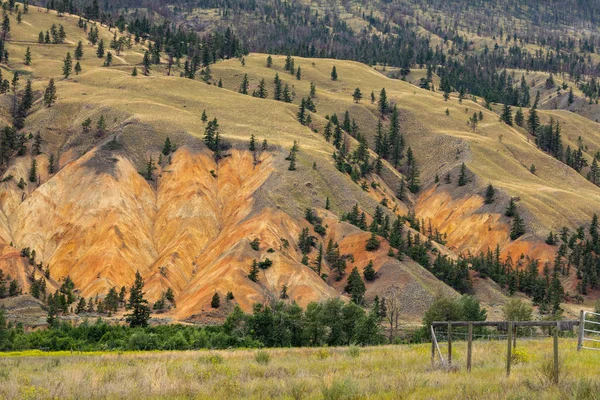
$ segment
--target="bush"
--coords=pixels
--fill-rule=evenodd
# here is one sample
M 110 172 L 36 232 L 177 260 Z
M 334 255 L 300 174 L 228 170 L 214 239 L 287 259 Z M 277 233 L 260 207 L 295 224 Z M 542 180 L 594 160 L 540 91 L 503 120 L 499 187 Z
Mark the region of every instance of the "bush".
M 255 353 L 255 361 L 260 364 L 265 365 L 269 363 L 270 361 L 270 356 L 268 352 L 261 350 L 260 350 Z
M 511 354 L 511 359 L 513 364 L 519 364 L 528 363 L 531 359 L 531 354 L 529 354 L 526 350 L 517 348 L 518 349 L 513 349 L 512 353 Z
M 328 385 L 324 385 L 321 390 L 324 400 L 334 400 L 353 399 L 361 397 L 356 383 L 351 380 L 349 377 L 344 380 L 335 379 Z
M 332 355 L 331 354 L 328 350 L 324 348 L 320 348 L 316 353 L 316 357 L 321 360 L 323 360 L 328 358 Z
M 353 358 L 358 358 L 360 355 L 360 349 L 357 345 L 353 345 L 349 347 L 346 352 L 346 355 Z

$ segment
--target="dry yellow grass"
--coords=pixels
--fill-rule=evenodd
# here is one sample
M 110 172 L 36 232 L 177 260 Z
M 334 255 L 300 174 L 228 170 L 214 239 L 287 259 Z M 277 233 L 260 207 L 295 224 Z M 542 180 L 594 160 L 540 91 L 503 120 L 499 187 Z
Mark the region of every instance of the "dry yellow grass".
M 596 365 L 599 355 L 593 352 L 577 352 L 575 339 L 561 339 L 560 344 L 562 370 L 558 387 L 552 385 L 548 374 L 543 372 L 552 350 L 552 340 L 522 341 L 518 343 L 520 362 L 513 365 L 511 377 L 505 377 L 505 342 L 475 342 L 472 373 L 465 371 L 465 343 L 455 343 L 454 364 L 458 367 L 452 372 L 431 368 L 429 344 L 360 348 L 266 349 L 269 361 L 264 364 L 265 355 L 253 350 L 166 352 L 121 353 L 79 355 L 40 355 L 4 357 L 0 360 L 0 398 L 45 399 L 50 398 L 73 399 L 189 398 L 200 399 L 274 398 L 289 399 L 577 399 L 598 399 L 600 388 Z

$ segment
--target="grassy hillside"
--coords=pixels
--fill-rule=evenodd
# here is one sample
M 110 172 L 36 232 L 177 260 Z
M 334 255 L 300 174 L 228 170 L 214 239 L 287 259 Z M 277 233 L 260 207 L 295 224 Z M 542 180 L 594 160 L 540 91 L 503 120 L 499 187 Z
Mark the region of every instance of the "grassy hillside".
M 27 291 L 25 267 L 31 269 L 19 254 L 19 249 L 30 247 L 50 273 L 51 285 L 70 275 L 84 297 L 102 296 L 112 287 L 130 286 L 137 270 L 145 277 L 149 299 L 156 302 L 167 289 L 173 289 L 177 306 L 169 315 L 179 319 L 222 318 L 227 310 L 210 308 L 211 296 L 231 292 L 246 311 L 255 303 L 279 298 L 283 286 L 300 305 L 342 294 L 347 274 L 356 266 L 361 271 L 371 259 L 380 272 L 380 280 L 366 285 L 369 300 L 397 281 L 406 286 L 406 316 L 416 322 L 438 293 L 457 294 L 412 260 L 390 257 L 386 240 L 378 251 L 367 252 L 364 245 L 371 235 L 339 219 L 357 203 L 370 223 L 377 205 L 386 198 L 385 214 L 393 219 L 411 212 L 446 236 L 447 246 L 435 245 L 442 254 L 475 253 L 500 246 L 503 255 L 526 255 L 550 261 L 557 250 L 543 242 L 549 231 L 586 224 L 600 205 L 600 189 L 568 167 L 538 149 L 523 131 L 498 122 L 498 115 L 472 100 L 444 99 L 442 93 L 423 90 L 403 81 L 391 79 L 365 64 L 348 61 L 294 57 L 302 72 L 300 80 L 283 70 L 285 56 L 274 56 L 271 68 L 266 67 L 267 54 L 255 54 L 212 64 L 209 84 L 180 77 L 183 60 L 167 77 L 165 61 L 152 67 L 149 76 L 142 76 L 141 62 L 148 43 L 142 42 L 115 54 L 113 66 L 105 67 L 75 17 L 31 8 L 19 25 L 11 14 L 10 61 L 4 67 L 4 77 L 10 79 L 13 71 L 21 71 L 20 88 L 31 78 L 36 100 L 22 132 L 42 135 L 42 155 L 35 156 L 39 169 L 39 182 L 29 182 L 22 190 L 17 184 L 20 178 L 27 179 L 33 157 L 30 153 L 12 160 L 3 177 L 14 176 L 2 184 L 0 235 L 3 245 L 3 269 L 10 269 Z M 421 175 L 421 190 L 401 201 L 394 197 L 407 166 L 397 170 L 384 160 L 382 172 L 354 182 L 349 175 L 336 170 L 332 156 L 336 149 L 322 137 L 327 115 L 349 113 L 372 148 L 380 113 L 370 99 L 371 91 L 378 97 L 382 87 L 399 110 L 402 133 L 415 155 Z M 330 239 L 339 243 L 341 254 L 353 254 L 340 281 L 329 264 L 320 278 L 314 267 L 319 243 L 326 247 Z M 217 117 L 222 137 L 232 145 L 227 157 L 217 162 L 202 141 L 206 126 L 201 117 L 205 110 L 209 120 Z M 307 255 L 309 267 L 297 240 L 303 228 L 313 229 L 303 216 L 310 206 L 327 222 L 325 233 Z M 510 197 L 518 198 L 518 207 L 526 223 L 526 234 L 515 241 L 509 240 L 510 219 L 503 215 Z M 68 51 L 73 54 L 79 40 L 85 45 L 80 74 L 62 78 L 62 61 Z M 317 86 L 311 127 L 301 125 L 295 118 L 301 98 L 309 95 L 311 82 Z M 595 144 L 594 124 L 582 118 L 562 128 L 565 138 L 580 134 L 586 143 Z M 38 32 L 62 23 L 67 34 L 65 44 L 37 44 Z M 296 94 L 292 104 L 271 100 L 275 72 Z M 237 93 L 244 74 L 248 74 L 250 94 L 265 78 L 268 100 Z M 58 99 L 52 108 L 42 105 L 42 93 L 50 78 L 56 79 Z M 247 279 L 251 263 L 268 259 L 274 262 L 273 268 L 260 272 L 258 283 Z M 295 140 L 299 147 L 296 171 L 289 171 L 286 158 Z M 4 122 L 11 123 L 12 92 L 2 98 Z M 484 189 L 491 183 L 498 190 L 494 204 L 483 204 Z M 485 117 L 474 132 L 467 125 L 467 119 L 476 111 Z M 160 154 L 167 136 L 178 149 L 168 156 Z M 114 31 L 98 26 L 107 51 Z M 456 185 L 461 164 L 466 165 L 467 185 Z M 53 155 L 60 171 L 48 174 L 49 155 Z M 356 104 L 351 95 L 358 86 L 365 98 Z M 260 150 L 248 151 L 251 134 L 255 137 Z M 24 66 L 24 55 L 29 46 L 33 65 Z M 142 175 L 152 159 L 153 167 L 150 180 Z M 101 116 L 107 124 L 103 132 L 95 128 Z M 356 139 L 346 136 L 351 151 L 357 147 Z M 93 125 L 88 132 L 81 127 L 88 117 Z M 249 242 L 260 238 L 259 250 L 253 250 Z M 340 79 L 329 78 L 334 65 Z M 483 284 L 482 293 L 496 290 Z M 388 128 L 389 115 L 383 119 L 384 130 Z M 262 140 L 267 140 L 267 150 L 261 150 Z M 135 65 L 140 74 L 131 76 Z M 443 183 L 449 173 L 452 183 Z M 332 207 L 325 211 L 327 197 Z

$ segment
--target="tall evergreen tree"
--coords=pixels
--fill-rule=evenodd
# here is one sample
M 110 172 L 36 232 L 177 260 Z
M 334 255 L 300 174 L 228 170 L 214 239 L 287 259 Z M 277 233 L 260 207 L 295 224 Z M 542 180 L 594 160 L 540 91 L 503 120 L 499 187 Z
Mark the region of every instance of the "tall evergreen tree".
M 134 284 L 131 286 L 129 299 L 127 304 L 127 308 L 131 312 L 125 316 L 127 321 L 131 327 L 147 327 L 150 315 L 150 309 L 148 305 L 148 301 L 144 298 L 145 293 L 143 292 L 144 282 L 142 277 L 138 270 L 136 271 Z
M 63 62 L 63 75 L 65 79 L 69 77 L 72 71 L 72 60 L 70 52 L 67 52 L 66 56 Z
M 337 81 L 338 80 L 338 76 L 336 66 L 334 65 L 331 72 L 331 78 L 333 81 Z

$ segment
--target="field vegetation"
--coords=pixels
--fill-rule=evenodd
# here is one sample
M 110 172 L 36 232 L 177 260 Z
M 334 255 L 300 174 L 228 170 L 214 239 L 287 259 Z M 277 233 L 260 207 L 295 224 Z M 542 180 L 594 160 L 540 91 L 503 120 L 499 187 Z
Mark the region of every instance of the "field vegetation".
M 330 347 L 295 349 L 178 351 L 162 352 L 52 353 L 41 355 L 37 352 L 7 353 L 0 360 L 0 398 L 40 399 L 53 398 L 69 399 L 103 398 L 120 399 L 143 398 L 171 398 L 220 399 L 244 398 L 321 399 L 397 399 L 401 398 L 422 399 L 599 399 L 600 383 L 597 375 L 598 355 L 593 352 L 577 352 L 575 339 L 560 339 L 561 371 L 559 385 L 552 385 L 551 361 L 552 340 L 519 341 L 514 357 L 511 377 L 505 377 L 505 341 L 475 341 L 472 373 L 465 370 L 466 343 L 454 343 L 454 363 L 450 370 L 431 365 L 429 344 L 373 347 Z

